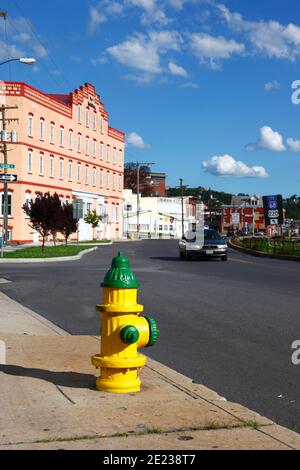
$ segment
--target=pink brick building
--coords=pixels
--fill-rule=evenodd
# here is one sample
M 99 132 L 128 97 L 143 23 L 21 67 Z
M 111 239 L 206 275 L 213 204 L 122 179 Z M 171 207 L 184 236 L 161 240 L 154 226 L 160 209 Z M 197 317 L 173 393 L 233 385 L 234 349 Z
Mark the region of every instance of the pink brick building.
M 10 240 L 16 243 L 23 243 L 31 241 L 38 241 L 38 234 L 28 226 L 28 220 L 20 207 L 27 201 L 35 198 L 36 194 L 48 191 L 58 193 L 62 200 L 72 202 L 73 198 L 83 199 L 84 213 L 93 209 L 105 216 L 97 229 L 93 229 L 81 219 L 79 223 L 79 240 L 87 240 L 96 238 L 120 238 L 122 234 L 122 206 L 125 133 L 108 126 L 108 114 L 94 87 L 87 83 L 67 95 L 47 94 L 22 82 L 0 82 L 0 103 L 9 106 L 17 106 L 17 109 L 6 110 L 6 118 L 18 118 L 19 122 L 7 122 L 7 130 L 17 130 L 17 144 L 8 143 L 8 162 L 15 165 L 15 169 L 7 171 L 18 175 L 18 181 L 9 185 L 9 216 L 8 220 Z M 0 197 L 3 202 L 3 186 L 0 182 Z M 0 204 L 0 222 L 2 226 L 2 204 Z

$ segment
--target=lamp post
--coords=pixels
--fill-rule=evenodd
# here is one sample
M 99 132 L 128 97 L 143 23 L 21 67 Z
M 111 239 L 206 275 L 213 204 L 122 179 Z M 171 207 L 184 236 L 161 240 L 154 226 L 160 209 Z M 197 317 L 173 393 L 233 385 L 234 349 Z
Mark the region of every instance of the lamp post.
M 3 252 L 4 244 L 6 244 L 8 239 L 8 182 L 4 180 L 4 191 L 3 198 L 4 196 L 2 215 L 2 236 L 1 253 L 1 257 L 3 257 Z M 18 119 L 7 119 L 5 115 L 5 111 L 11 109 L 16 109 L 18 106 L 7 106 L 3 105 L 0 107 L 0 111 L 2 118 L 2 129 L 5 133 L 6 129 L 6 121 L 15 121 Z M 31 65 L 37 61 L 33 58 L 27 58 L 16 58 L 8 59 L 0 63 L 0 66 L 13 61 L 17 61 L 27 65 Z M 8 151 L 7 146 L 7 142 L 6 138 L 3 142 L 3 146 L 1 150 L 3 154 L 4 160 L 4 173 L 7 174 L 7 155 Z
M 31 65 L 35 63 L 36 61 L 36 59 L 32 58 L 27 58 L 23 57 L 25 58 L 16 58 L 8 59 L 0 63 L 0 65 L 4 65 L 5 64 L 13 61 L 17 61 L 19 62 L 27 65 Z
M 139 238 L 140 230 L 140 224 L 139 220 L 140 210 L 140 194 L 139 196 L 140 188 L 140 166 L 143 165 L 152 165 L 156 163 L 154 162 L 137 162 L 137 239 Z

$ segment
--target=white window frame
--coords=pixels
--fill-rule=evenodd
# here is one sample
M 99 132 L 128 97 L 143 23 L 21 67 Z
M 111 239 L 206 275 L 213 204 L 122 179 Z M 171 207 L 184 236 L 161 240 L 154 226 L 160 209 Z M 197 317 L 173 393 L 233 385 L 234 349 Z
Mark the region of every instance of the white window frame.
M 100 146 L 100 160 L 104 161 L 103 160 L 103 151 L 104 145 L 101 141 Z
M 49 175 L 50 177 L 54 177 L 54 157 L 52 156 L 50 156 L 49 169 Z
M 103 171 L 104 170 L 100 169 L 99 185 L 100 188 L 103 188 Z
M 33 119 L 33 115 L 29 114 L 28 117 L 28 135 L 32 137 L 33 135 L 33 126 L 34 122 Z
M 110 160 L 110 147 L 108 144 L 106 151 L 106 161 L 109 162 Z
M 77 108 L 77 123 L 80 124 L 81 124 L 81 115 L 82 107 L 80 103 Z
M 62 148 L 64 145 L 64 127 L 60 126 L 59 140 L 59 144 Z
M 77 182 L 80 182 L 81 180 L 81 165 L 79 162 L 77 165 Z
M 69 161 L 68 164 L 68 171 L 67 173 L 68 177 L 68 181 L 72 181 L 72 167 L 73 165 L 71 161 Z
M 103 133 L 103 118 L 101 115 L 100 120 L 100 133 L 104 134 Z
M 108 171 L 106 174 L 106 189 L 109 190 L 110 178 L 110 174 Z
M 73 150 L 73 146 L 74 138 L 73 131 L 70 130 L 69 133 L 69 150 Z
M 40 118 L 40 132 L 39 139 L 41 140 L 45 140 L 45 120 L 42 118 Z
M 11 200 L 11 203 L 7 205 L 10 206 L 10 214 L 8 211 L 7 215 L 8 217 L 12 217 L 13 215 L 13 193 L 9 191 L 8 192 L 8 199 L 10 196 Z M 2 208 L 4 205 L 4 192 L 2 191 L 0 191 L 0 216 L 3 217 L 3 212 Z
M 54 144 L 55 142 L 55 124 L 51 123 L 50 126 L 50 144 Z
M 81 153 L 81 152 L 82 138 L 81 140 L 82 135 L 80 134 L 78 134 L 77 137 L 77 152 L 80 153 Z
M 97 143 L 96 140 L 93 140 L 93 158 L 96 158 L 97 147 Z
M 88 173 L 89 167 L 87 166 L 85 166 L 84 182 L 87 186 L 88 184 Z
M 93 168 L 92 182 L 93 186 L 96 186 L 97 175 L 97 171 L 96 168 Z
M 44 154 L 40 153 L 39 156 L 39 175 L 44 176 L 44 164 L 45 160 L 44 158 Z
M 86 127 L 90 127 L 90 113 L 89 109 L 86 109 Z
M 113 173 L 113 189 L 112 187 L 113 191 L 116 191 L 116 175 L 117 174 Z
M 123 179 L 121 174 L 120 176 L 119 174 L 119 192 L 123 191 L 122 190 L 122 179 Z
M 113 148 L 113 164 L 116 164 L 116 148 Z
M 62 181 L 64 174 L 64 160 L 62 159 L 60 159 L 59 164 L 59 179 L 61 179 Z
M 97 115 L 94 111 L 93 116 L 93 129 L 96 130 L 97 130 Z
M 85 155 L 88 156 L 90 155 L 90 141 L 89 137 L 86 137 L 85 142 Z
M 32 150 L 28 150 L 27 157 L 27 171 L 28 173 L 32 173 L 33 171 L 33 152 Z

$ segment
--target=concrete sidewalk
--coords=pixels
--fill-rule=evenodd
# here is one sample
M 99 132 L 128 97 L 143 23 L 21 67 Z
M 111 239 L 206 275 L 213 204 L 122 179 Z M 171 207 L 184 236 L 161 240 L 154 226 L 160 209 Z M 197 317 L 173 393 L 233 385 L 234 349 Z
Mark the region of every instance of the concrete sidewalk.
M 134 394 L 110 394 L 94 390 L 97 372 L 91 364 L 90 357 L 99 350 L 99 338 L 88 336 L 71 336 L 38 315 L 13 301 L 0 292 L 0 350 L 6 348 L 6 358 L 0 366 L 0 401 L 1 405 L 0 424 L 0 450 L 9 449 L 126 449 L 171 450 L 212 449 L 300 449 L 300 435 L 284 428 L 240 405 L 228 402 L 213 391 L 201 385 L 195 384 L 188 378 L 149 358 L 146 366 L 141 372 L 142 392 Z

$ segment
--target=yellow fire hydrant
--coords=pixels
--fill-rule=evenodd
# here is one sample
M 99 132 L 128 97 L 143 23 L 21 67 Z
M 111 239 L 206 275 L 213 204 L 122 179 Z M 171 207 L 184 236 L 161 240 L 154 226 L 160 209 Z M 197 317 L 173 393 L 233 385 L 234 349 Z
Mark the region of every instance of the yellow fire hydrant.
M 138 376 L 138 370 L 146 364 L 146 357 L 138 352 L 138 348 L 151 346 L 156 343 L 159 333 L 155 320 L 150 317 L 140 317 L 139 313 L 143 311 L 143 306 L 137 303 L 137 291 L 139 284 L 129 266 L 128 259 L 120 252 L 112 261 L 112 265 L 101 284 L 103 288 L 103 303 L 96 307 L 102 313 L 101 332 L 101 353 L 92 357 L 92 364 L 97 368 L 101 368 L 101 375 L 96 381 L 96 389 L 103 391 L 121 393 L 140 392 L 141 382 Z

